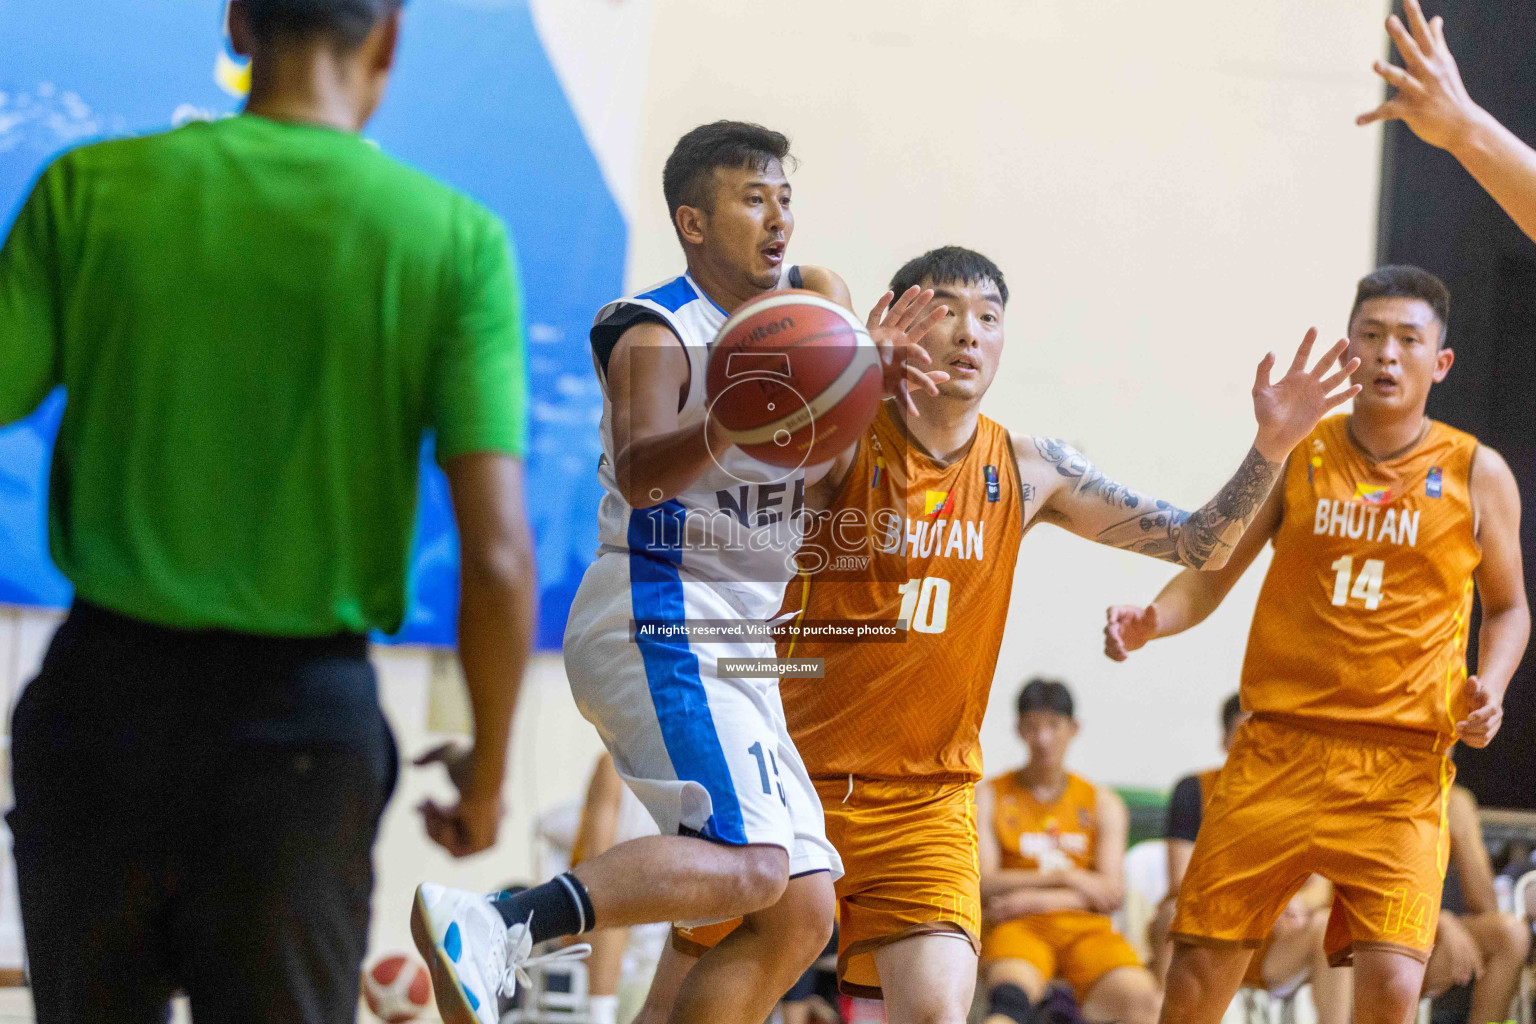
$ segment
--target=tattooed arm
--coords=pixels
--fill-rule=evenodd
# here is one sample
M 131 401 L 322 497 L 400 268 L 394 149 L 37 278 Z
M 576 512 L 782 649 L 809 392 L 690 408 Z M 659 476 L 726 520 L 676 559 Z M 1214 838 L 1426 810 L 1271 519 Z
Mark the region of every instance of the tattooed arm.
M 1192 513 L 1163 500 L 1151 498 L 1109 478 L 1075 449 L 1060 439 L 1034 438 L 1027 441 L 1020 458 L 1023 478 L 1039 480 L 1045 472 L 1055 476 L 1037 486 L 1044 499 L 1036 518 L 1108 546 L 1121 548 L 1199 570 L 1220 569 L 1264 502 L 1283 467 L 1252 447 L 1236 473 L 1207 504 Z
M 1037 517 L 1100 543 L 1156 557 L 1197 570 L 1210 571 L 1222 568 L 1269 494 L 1291 449 L 1311 431 L 1323 414 L 1359 392 L 1356 386 L 1334 392 L 1360 364 L 1354 359 L 1333 374 L 1328 373 L 1348 344 L 1341 340 L 1310 370 L 1306 368 L 1317 331 L 1308 331 L 1285 377 L 1271 383 L 1275 355 L 1269 353 L 1259 365 L 1252 393 L 1258 427 L 1256 438 L 1236 473 L 1213 498 L 1191 513 L 1115 482 L 1064 441 L 1040 438 L 1018 447 L 1021 478 L 1037 483 L 1040 506 Z
M 1279 529 L 1283 516 L 1283 488 L 1275 487 L 1261 506 L 1256 517 L 1238 542 L 1223 568 L 1212 571 L 1186 570 L 1176 575 L 1148 606 L 1112 606 L 1107 611 L 1104 631 L 1106 656 L 1119 662 L 1151 640 L 1180 633 L 1204 621 L 1220 604 Z

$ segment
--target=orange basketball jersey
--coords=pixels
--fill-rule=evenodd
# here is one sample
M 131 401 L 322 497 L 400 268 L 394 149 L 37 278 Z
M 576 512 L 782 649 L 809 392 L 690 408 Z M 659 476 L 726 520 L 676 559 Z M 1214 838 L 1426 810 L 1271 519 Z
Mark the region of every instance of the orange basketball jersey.
M 1096 867 L 1098 832 L 1096 786 L 1077 775 L 1069 774 L 1062 794 L 1050 805 L 1042 804 L 1022 781 L 1017 771 L 990 780 L 993 800 L 992 826 L 1000 847 L 1002 868 L 1050 872 L 1074 867 L 1091 870 Z
M 788 584 L 783 614 L 798 612 L 797 622 L 903 620 L 909 625 L 899 641 L 867 643 L 785 639 L 778 644 L 780 657 L 825 658 L 824 679 L 784 678 L 780 685 L 788 727 L 811 775 L 978 780 L 981 776 L 979 734 L 1004 629 L 1023 522 L 1023 505 L 1014 454 L 1006 428 L 979 416 L 977 436 L 966 455 L 946 467 L 926 457 L 892 416 L 886 404 L 871 425 L 829 514 L 818 519 L 802 546 L 802 564 L 814 569 Z
M 1467 622 L 1473 598 L 1473 572 L 1481 560 L 1469 490 L 1470 470 L 1479 442 L 1472 436 L 1434 421 L 1425 439 L 1408 453 L 1387 462 L 1373 463 L 1350 440 L 1343 415 L 1323 420 L 1293 453 L 1284 479 L 1283 520 L 1274 539 L 1274 552 L 1253 619 L 1240 684 L 1245 710 L 1289 718 L 1297 724 L 1354 727 L 1418 747 L 1445 749 L 1452 742 L 1455 724 L 1466 711 L 1460 688 L 1466 676 Z

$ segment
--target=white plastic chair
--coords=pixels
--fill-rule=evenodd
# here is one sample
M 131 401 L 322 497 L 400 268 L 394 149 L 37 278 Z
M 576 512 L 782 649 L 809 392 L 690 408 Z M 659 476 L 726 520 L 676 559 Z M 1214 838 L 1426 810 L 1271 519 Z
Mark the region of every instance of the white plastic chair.
M 1532 1011 L 1533 998 L 1536 998 L 1536 985 L 1531 966 L 1522 967 L 1517 993 L 1516 1019 L 1519 1024 L 1533 1024 Z M 1530 889 L 1536 882 L 1536 869 L 1522 874 L 1514 886 L 1514 912 L 1529 930 L 1531 922 L 1531 916 L 1528 902 Z
M 1123 866 L 1125 894 L 1121 909 L 1114 915 L 1116 927 L 1145 960 L 1150 954 L 1148 930 L 1160 904 L 1167 893 L 1167 844 L 1163 839 L 1140 841 L 1126 852 Z

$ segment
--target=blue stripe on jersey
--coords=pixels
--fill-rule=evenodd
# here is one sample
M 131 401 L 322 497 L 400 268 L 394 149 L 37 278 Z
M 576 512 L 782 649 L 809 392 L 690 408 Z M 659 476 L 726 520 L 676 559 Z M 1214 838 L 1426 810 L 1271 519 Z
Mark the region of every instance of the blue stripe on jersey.
M 693 287 L 684 274 L 666 284 L 636 297 L 651 301 L 673 313 L 697 297 Z
M 741 808 L 713 721 L 697 658 L 685 639 L 637 639 L 662 737 L 678 779 L 700 783 L 711 797 L 712 813 L 701 831 L 702 837 L 736 845 L 747 844 Z M 685 507 L 673 500 L 652 508 L 632 510 L 629 526 L 631 594 L 635 620 L 681 622 L 687 618 L 678 568 Z M 657 538 L 673 542 L 662 547 Z

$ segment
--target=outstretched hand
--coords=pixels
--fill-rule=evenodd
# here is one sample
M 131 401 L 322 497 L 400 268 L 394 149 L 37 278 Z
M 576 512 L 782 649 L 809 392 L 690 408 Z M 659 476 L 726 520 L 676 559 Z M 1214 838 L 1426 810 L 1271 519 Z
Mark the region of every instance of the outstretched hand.
M 437 763 L 442 764 L 459 794 L 457 804 L 445 808 L 429 798 L 418 805 L 428 837 L 455 857 L 464 857 L 494 846 L 503 809 L 499 794 L 494 789 L 487 795 L 478 794 L 473 767 L 473 748 L 448 741 L 414 759 L 413 764 L 419 767 Z
M 933 361 L 927 352 L 918 344 L 931 328 L 947 315 L 948 307 L 940 305 L 923 314 L 934 293 L 913 285 L 899 299 L 888 290 L 874 306 L 867 319 L 868 333 L 878 348 L 883 366 L 884 395 L 902 399 L 910 416 L 919 414 L 909 392 L 920 388 L 933 395 L 938 395 L 938 384 L 950 379 L 946 371 L 920 369 Z
M 1404 63 L 1402 68 L 1377 60 L 1372 69 L 1396 90 L 1395 94 L 1374 110 L 1356 117 L 1357 124 L 1364 125 L 1383 120 L 1403 120 L 1422 141 L 1441 148 L 1449 148 L 1476 123 L 1482 112 L 1469 96 L 1445 39 L 1443 21 L 1439 16 L 1426 21 L 1419 0 L 1405 0 L 1407 26 L 1395 13 L 1387 19 L 1387 30 Z
M 1274 352 L 1267 354 L 1258 367 L 1252 394 L 1259 430 L 1255 445 L 1261 456 L 1272 462 L 1283 462 L 1290 452 L 1316 425 L 1324 415 L 1360 392 L 1360 385 L 1351 385 L 1336 391 L 1361 364 L 1358 358 L 1352 359 L 1332 374 L 1327 374 L 1346 350 L 1348 341 L 1341 339 L 1309 370 L 1307 366 L 1317 335 L 1316 328 L 1307 332 L 1286 374 L 1278 381 L 1270 381 L 1276 359 Z
M 1498 732 L 1502 722 L 1502 701 L 1480 682 L 1476 675 L 1467 677 L 1464 688 L 1469 710 L 1466 718 L 1456 724 L 1457 739 L 1471 747 L 1481 748 L 1487 746 Z
M 1129 653 L 1139 649 L 1157 635 L 1158 617 L 1155 605 L 1149 605 L 1144 608 L 1135 606 L 1112 606 L 1107 611 L 1107 620 L 1104 630 L 1106 656 L 1118 662 L 1127 660 Z

